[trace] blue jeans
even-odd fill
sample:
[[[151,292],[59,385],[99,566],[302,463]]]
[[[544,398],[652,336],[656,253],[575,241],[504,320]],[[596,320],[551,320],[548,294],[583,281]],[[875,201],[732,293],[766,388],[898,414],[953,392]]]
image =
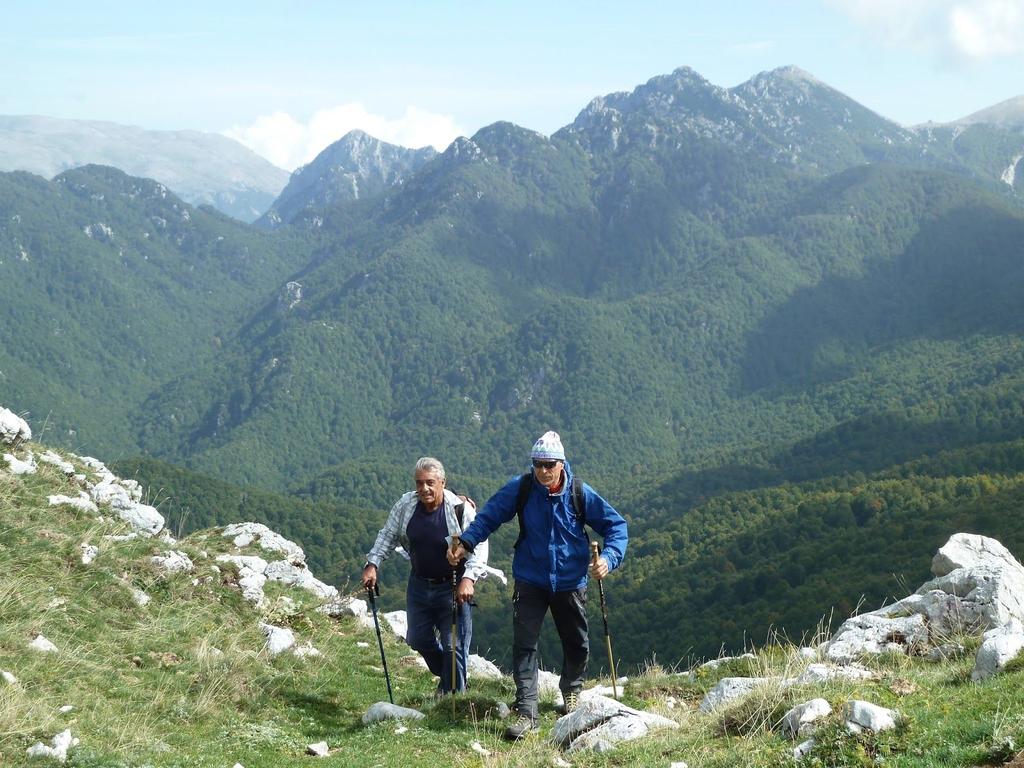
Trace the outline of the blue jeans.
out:
[[[439,691],[446,693],[451,691],[451,665],[452,587],[450,583],[433,584],[412,574],[407,585],[407,643],[423,657],[431,673],[440,678]],[[457,676],[455,690],[461,692],[466,690],[466,674],[472,631],[471,607],[468,603],[457,607],[458,616],[456,624],[457,647],[456,658]]]

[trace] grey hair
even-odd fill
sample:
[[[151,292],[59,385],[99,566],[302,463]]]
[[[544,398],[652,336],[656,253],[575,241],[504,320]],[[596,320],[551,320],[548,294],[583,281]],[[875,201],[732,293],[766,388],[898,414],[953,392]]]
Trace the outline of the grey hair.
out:
[[[431,457],[421,457],[416,463],[414,467],[414,474],[423,471],[433,472],[443,480],[447,479],[444,466],[438,459]]]

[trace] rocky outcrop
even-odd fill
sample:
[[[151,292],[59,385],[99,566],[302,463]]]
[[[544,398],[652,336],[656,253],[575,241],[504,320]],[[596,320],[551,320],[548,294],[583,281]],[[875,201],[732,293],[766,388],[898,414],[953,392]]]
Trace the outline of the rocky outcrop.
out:
[[[1024,568],[998,541],[974,534],[958,533],[951,537],[933,559],[932,570],[936,577],[919,588],[916,593],[882,609],[850,618],[839,629],[825,647],[826,656],[837,663],[848,663],[862,656],[888,652],[923,654],[948,642],[950,638],[965,634],[977,634],[1006,624],[1013,619],[1024,622]]]
[[[782,734],[790,739],[805,738],[811,735],[816,729],[818,722],[832,713],[832,708],[824,698],[816,698],[791,708],[783,717],[782,726]]]
[[[1024,628],[1018,620],[1014,619],[1006,624],[988,631],[983,637],[983,641],[976,655],[975,666],[972,672],[971,679],[977,682],[988,678],[1000,672],[1024,650]]]
[[[16,448],[23,442],[31,440],[31,429],[25,420],[6,408],[0,406],[0,444]]]
[[[414,709],[407,708],[384,702],[377,702],[371,706],[363,716],[362,721],[365,726],[375,722],[391,719],[410,720],[424,719],[424,714]]]
[[[656,729],[678,729],[679,723],[659,715],[634,709],[608,697],[600,696],[591,696],[582,700],[576,710],[558,720],[552,732],[551,741],[571,752],[589,749],[599,752],[609,751],[619,742],[637,739]]]

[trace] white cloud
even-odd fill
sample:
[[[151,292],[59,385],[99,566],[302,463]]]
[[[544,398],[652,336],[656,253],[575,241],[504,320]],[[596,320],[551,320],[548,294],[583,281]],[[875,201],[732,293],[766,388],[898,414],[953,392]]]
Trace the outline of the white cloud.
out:
[[[958,60],[979,61],[1024,53],[1024,0],[826,0],[828,4],[846,15],[888,45],[933,53]]]
[[[983,59],[1020,53],[1024,48],[1024,0],[988,0],[987,2],[959,3],[951,10],[949,17],[950,40],[961,54],[974,59]]]
[[[451,116],[428,112],[409,105],[401,117],[389,118],[369,112],[362,104],[349,103],[317,111],[304,124],[282,111],[259,117],[249,125],[235,126],[222,132],[227,136],[238,141],[278,166],[290,170],[309,162],[326,147],[339,139],[351,130],[358,129],[386,142],[414,148],[430,145],[442,151],[454,138],[465,133]]]

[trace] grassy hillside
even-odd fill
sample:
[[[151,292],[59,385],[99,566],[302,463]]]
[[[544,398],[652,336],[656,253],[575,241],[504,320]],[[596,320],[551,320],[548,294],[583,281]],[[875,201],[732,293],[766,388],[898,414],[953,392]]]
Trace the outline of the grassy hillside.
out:
[[[700,714],[695,706],[721,676],[796,674],[807,664],[790,644],[774,640],[758,644],[756,657],[685,677],[650,663],[625,686],[626,702],[670,716],[681,726],[603,753],[562,754],[545,739],[556,717],[548,700],[541,705],[542,735],[514,745],[499,740],[503,724],[493,716],[497,702],[511,696],[510,680],[474,682],[471,694],[457,697],[454,717],[448,700],[434,701],[430,674],[405,661],[409,651],[390,637],[385,641],[398,704],[419,708],[428,716],[399,733],[394,722],[364,727],[359,720],[370,704],[385,697],[375,637],[352,618],[335,620],[316,612],[308,593],[268,583],[266,606],[259,612],[242,600],[230,567],[213,568],[215,555],[235,549],[215,528],[198,531],[172,544],[152,539],[110,540],[127,529],[108,513],[102,517],[47,503],[50,494],[76,495],[79,485],[49,464],[42,464],[35,475],[15,475],[0,467],[0,602],[4,617],[0,633],[0,701],[0,758],[5,766],[43,764],[26,756],[27,748],[68,728],[79,742],[69,750],[68,765],[93,768],[137,766],[211,768],[240,763],[248,768],[309,765],[306,745],[325,740],[331,749],[326,765],[548,766],[557,759],[579,766],[662,766],[677,760],[708,767],[789,765],[793,744],[779,735],[777,723],[788,707],[815,696],[824,696],[838,712],[849,698],[863,698],[898,710],[904,719],[895,733],[848,735],[835,715],[828,720],[806,765],[863,766],[885,764],[902,768],[938,768],[1001,763],[1013,756],[1024,735],[1024,724],[1016,714],[1024,704],[1019,668],[979,684],[969,683],[970,657],[938,663],[888,656],[871,663],[876,678],[866,681],[765,689],[745,702],[715,714]],[[301,659],[289,653],[271,657],[257,624],[260,618],[292,629],[301,644],[312,643],[323,655]],[[164,576],[149,559],[169,549],[185,552],[195,562],[195,572]],[[27,647],[40,634],[58,648],[46,654]],[[82,544],[100,549],[92,563],[82,563]],[[133,590],[143,590],[152,600],[142,607],[132,598]],[[685,604],[671,603],[664,610],[686,613]],[[486,758],[470,747],[475,741],[491,753]],[[92,473],[73,456],[80,473]]]

